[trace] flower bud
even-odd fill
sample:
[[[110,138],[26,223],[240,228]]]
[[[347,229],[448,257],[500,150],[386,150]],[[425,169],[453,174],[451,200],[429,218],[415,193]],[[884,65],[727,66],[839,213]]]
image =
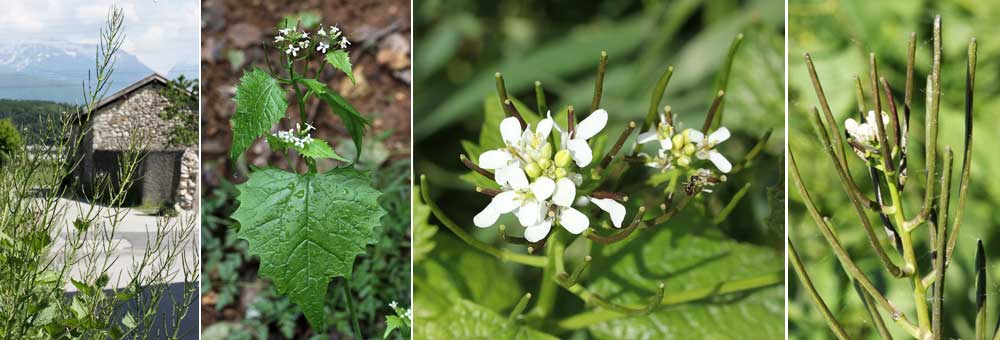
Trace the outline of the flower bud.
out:
[[[543,171],[547,169],[552,165],[552,161],[547,158],[543,158],[537,161],[537,163],[538,167]]]
[[[689,156],[695,153],[696,149],[696,147],[692,144],[688,144],[684,146],[683,151],[685,155]]]
[[[555,158],[555,165],[560,168],[564,168],[570,165],[572,158],[568,150],[561,150],[556,153]]]
[[[678,165],[685,167],[686,167],[690,164],[691,160],[691,158],[690,157],[685,155],[685,156],[678,157],[677,160]]]
[[[685,142],[687,130],[686,130],[680,134],[677,134],[672,137],[672,144],[673,144],[675,148],[680,148]]]
[[[542,171],[538,164],[534,163],[529,163],[524,169],[526,174],[531,178],[535,178],[539,177],[542,173]]]
[[[566,177],[568,173],[566,169],[561,167],[555,170],[556,177],[557,179],[560,178]]]
[[[543,159],[551,159],[552,155],[552,147],[551,143],[545,143],[542,148],[540,158]]]

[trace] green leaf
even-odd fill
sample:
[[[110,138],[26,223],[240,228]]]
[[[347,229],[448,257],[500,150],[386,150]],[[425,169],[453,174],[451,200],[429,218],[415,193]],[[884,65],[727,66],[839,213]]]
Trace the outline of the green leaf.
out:
[[[325,140],[319,139],[313,139],[307,144],[301,147],[278,138],[270,134],[267,138],[268,145],[275,151],[282,151],[286,149],[293,149],[301,155],[305,157],[316,159],[321,159],[326,158],[349,162],[349,161],[336,153]]]
[[[80,296],[75,296],[72,300],[70,308],[74,315],[77,320],[82,320],[86,318],[89,314],[89,312],[85,306],[84,306]]]
[[[127,312],[125,316],[124,316],[122,320],[122,324],[128,329],[133,329],[137,327],[137,323],[131,312]]]
[[[375,230],[385,212],[377,202],[381,193],[371,187],[371,174],[348,168],[338,168],[325,173],[300,175],[276,169],[265,169],[252,173],[246,183],[238,186],[240,206],[231,216],[241,224],[237,236],[249,242],[248,253],[259,257],[261,263],[259,272],[261,276],[271,279],[280,294],[288,295],[302,310],[313,327],[322,331],[326,328],[324,310],[329,282],[336,277],[351,277],[355,256],[365,253],[366,246],[377,241]]]
[[[535,330],[504,317],[489,309],[464,299],[455,301],[444,310],[420,318],[420,326],[415,328],[416,332],[414,338],[437,339],[516,339],[520,340],[543,339],[558,339],[557,337]]]
[[[36,315],[32,321],[32,325],[37,326],[45,326],[50,324],[54,321],[58,314],[59,309],[59,305],[53,303],[40,310]]]
[[[277,81],[264,71],[255,67],[253,71],[245,72],[237,86],[235,99],[236,103],[236,111],[231,120],[233,131],[233,137],[230,155],[234,159],[239,157],[252,143],[256,139],[269,131],[285,114],[287,108],[286,95]]]
[[[401,328],[405,327],[404,321],[398,316],[391,315],[386,317],[386,331],[384,332],[383,339],[387,339],[391,335],[392,331]]]
[[[362,143],[367,127],[370,123],[351,105],[342,97],[332,91],[324,84],[314,79],[306,79],[299,81],[308,87],[309,91],[331,106],[332,111],[340,117],[350,133],[358,153],[355,158],[356,161],[360,156],[362,148]]]
[[[337,49],[326,54],[325,59],[326,62],[336,69],[341,71],[345,73],[351,80],[353,84],[357,84],[352,70],[352,65],[349,58],[349,53],[343,50]]]
[[[413,263],[418,263],[422,261],[426,255],[430,253],[434,248],[436,244],[433,239],[438,230],[438,226],[430,223],[429,218],[431,213],[430,208],[422,202],[420,194],[420,188],[415,186],[412,193],[413,207]]]
[[[784,271],[783,255],[771,249],[758,246],[738,243],[728,239],[714,229],[705,229],[709,222],[679,216],[668,226],[660,226],[638,232],[625,241],[606,246],[595,246],[596,253],[590,273],[602,273],[590,280],[584,279],[584,284],[596,293],[612,298],[612,302],[638,304],[653,293],[658,282],[664,282],[668,296],[736,280],[749,279]],[[620,318],[589,324],[592,334],[601,339],[642,338],[671,339],[723,339],[730,338],[753,339],[770,339],[783,337],[784,328],[783,287],[778,284],[757,289],[664,307],[648,315]]]

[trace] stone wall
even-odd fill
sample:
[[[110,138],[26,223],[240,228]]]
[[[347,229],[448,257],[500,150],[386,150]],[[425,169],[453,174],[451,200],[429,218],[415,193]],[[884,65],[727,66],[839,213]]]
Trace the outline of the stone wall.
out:
[[[170,104],[158,92],[165,87],[158,83],[152,82],[125,95],[118,100],[101,108],[92,119],[93,149],[114,150],[121,150],[128,149],[135,136],[144,148],[151,150],[180,149],[169,144],[170,131],[179,123],[162,119],[160,115],[164,108]]]
[[[187,148],[184,153],[181,161],[180,178],[179,182],[176,202],[181,209],[190,210],[196,207],[199,196],[198,191],[199,161],[198,148]]]

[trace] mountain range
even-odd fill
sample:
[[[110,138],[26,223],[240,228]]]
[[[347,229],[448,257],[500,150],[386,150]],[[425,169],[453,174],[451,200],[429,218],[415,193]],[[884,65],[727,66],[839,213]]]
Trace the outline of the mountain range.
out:
[[[88,74],[95,68],[95,45],[45,41],[27,41],[0,43],[0,98],[42,100],[80,104],[83,97],[82,82],[88,78]],[[113,93],[154,72],[135,56],[120,49],[116,54],[117,60],[107,95]],[[188,78],[197,77],[197,65],[177,65],[169,72],[179,74],[166,74],[169,79],[181,74]]]

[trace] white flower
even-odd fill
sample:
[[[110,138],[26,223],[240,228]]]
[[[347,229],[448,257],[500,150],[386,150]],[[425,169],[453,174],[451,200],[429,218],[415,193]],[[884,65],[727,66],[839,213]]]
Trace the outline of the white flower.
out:
[[[279,30],[280,35],[285,36],[287,36],[291,31],[291,29],[289,28],[284,28]]]
[[[296,124],[296,129],[292,129],[285,131],[281,130],[273,134],[273,136],[286,143],[291,144],[301,149],[312,142],[313,140],[308,133],[309,130],[301,130],[300,125]],[[300,134],[303,137],[299,137]]]
[[[514,117],[505,118],[499,125],[504,148],[484,152],[479,158],[479,166],[486,169],[495,170],[494,179],[501,187],[502,191],[494,197],[486,208],[474,217],[474,225],[484,228],[493,225],[501,214],[514,212],[521,225],[525,227],[524,237],[530,242],[538,242],[546,237],[555,223],[574,234],[579,234],[589,228],[590,222],[587,216],[572,206],[579,199],[585,204],[592,202],[601,209],[610,213],[614,227],[621,227],[625,212],[625,206],[611,199],[601,199],[577,195],[577,187],[583,183],[583,176],[578,173],[580,168],[587,166],[592,160],[592,152],[586,141],[603,129],[607,121],[607,111],[597,110],[577,126],[573,133],[563,132],[549,115],[540,121],[533,131],[530,126],[522,130],[520,121]],[[563,143],[556,153],[548,139],[553,127],[561,132]]]
[[[339,27],[335,26],[330,26],[330,34],[331,34],[335,35],[340,33],[340,31]]]
[[[329,44],[327,42],[323,41],[318,44],[317,45],[316,50],[321,52],[322,53],[326,53],[329,48]]]
[[[412,309],[408,307],[404,315],[406,317],[412,322]]]
[[[653,131],[642,133],[638,136],[637,141],[640,144],[644,144],[655,141],[659,142],[661,150],[671,150],[673,146],[671,140],[674,135],[674,126],[668,122],[664,114],[660,114],[660,121]]]
[[[309,41],[307,40],[303,40],[298,43],[299,47],[303,49],[307,49],[309,45]]]
[[[722,173],[728,173],[732,168],[731,163],[720,153],[715,149],[717,144],[724,142],[730,138],[730,132],[726,127],[721,127],[713,132],[706,138],[702,132],[692,129],[687,131],[687,137],[691,142],[696,144],[696,150],[695,154],[697,158],[702,160],[709,159]]]
[[[389,304],[390,307],[394,309],[397,308],[398,305],[396,301],[391,301]]]
[[[305,132],[310,132],[308,131],[316,130],[315,127],[308,123],[305,123],[306,127]]]
[[[543,202],[551,196],[555,188],[555,184],[550,179],[542,177],[529,185],[528,179],[523,170],[517,167],[508,167],[500,170],[508,173],[509,180],[503,191],[495,196],[483,211],[477,214],[473,220],[475,225],[481,228],[491,227],[502,214],[514,212],[521,224],[527,226],[537,224],[542,218],[544,206]]]
[[[301,34],[301,38],[304,39],[308,39],[308,35],[309,36],[307,32],[303,31]]]
[[[285,40],[285,37],[281,35],[277,35],[279,36],[275,36],[274,41],[276,43],[281,42]]]
[[[603,109],[598,109],[578,124],[576,125],[572,134],[563,131],[556,126],[557,130],[562,133],[562,148],[568,150],[579,168],[586,167],[592,160],[593,156],[593,152],[588,143],[588,140],[597,134],[606,126],[608,118],[607,112]]]
[[[297,57],[297,53],[299,50],[299,48],[295,46],[293,45],[295,44],[290,44],[286,49],[285,53],[294,57]]]
[[[327,36],[327,34],[323,27],[321,26],[319,30],[317,31],[317,35],[322,36]]]
[[[860,124],[852,118],[848,118],[845,122],[845,128],[850,137],[860,145],[872,149],[877,150],[878,142],[878,129],[875,113],[872,109],[867,115],[864,123]],[[889,124],[889,116],[884,112],[880,112],[884,127]],[[859,150],[855,148],[855,152],[864,159],[866,150]]]
[[[350,46],[350,42],[346,37],[342,37],[339,44],[340,49],[346,49],[349,44]]]

